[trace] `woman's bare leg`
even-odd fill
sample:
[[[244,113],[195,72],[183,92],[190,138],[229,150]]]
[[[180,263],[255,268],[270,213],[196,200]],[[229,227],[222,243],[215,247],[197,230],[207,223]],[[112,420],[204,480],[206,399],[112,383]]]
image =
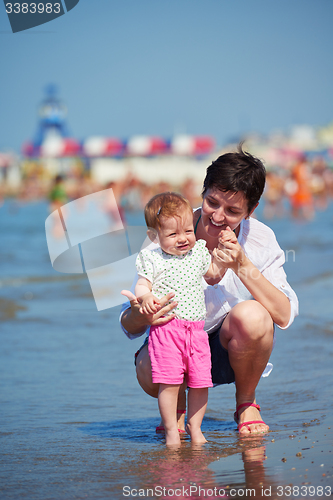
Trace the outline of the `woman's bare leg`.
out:
[[[166,445],[180,445],[180,439],[179,435],[176,415],[177,407],[178,394],[180,387],[179,385],[175,385],[159,384],[158,404],[161,416],[165,429]]]
[[[143,348],[138,355],[136,361],[136,367],[137,377],[139,384],[146,393],[154,398],[158,398],[159,388],[159,384],[153,384],[152,379],[151,364],[147,345],[143,347]],[[178,393],[178,397],[177,410],[186,410],[186,383],[183,383]],[[175,413],[178,421],[178,428],[185,431],[185,413]],[[159,425],[163,425],[162,421]]]
[[[186,428],[191,437],[191,442],[195,444],[206,443],[207,441],[202,433],[201,428],[202,421],[206,410],[208,399],[208,388],[190,388],[188,396],[188,418]]]
[[[154,384],[152,381],[152,377],[151,364],[148,349],[148,345],[145,345],[140,352],[137,357],[136,362],[136,369],[137,377],[139,384],[146,393],[154,398],[158,397],[159,388],[159,384]]]
[[[255,403],[255,391],[261,376],[269,359],[272,350],[273,342],[273,322],[267,310],[258,302],[252,300],[242,302],[236,305],[229,313],[222,325],[220,333],[220,341],[223,347],[228,350],[230,364],[233,369],[235,374],[236,394],[236,406],[246,402]],[[239,410],[239,424],[245,421],[262,420],[259,412],[254,406]],[[245,434],[263,432],[267,432],[269,428],[267,424],[251,424],[249,427],[245,426],[241,428],[240,433]]]

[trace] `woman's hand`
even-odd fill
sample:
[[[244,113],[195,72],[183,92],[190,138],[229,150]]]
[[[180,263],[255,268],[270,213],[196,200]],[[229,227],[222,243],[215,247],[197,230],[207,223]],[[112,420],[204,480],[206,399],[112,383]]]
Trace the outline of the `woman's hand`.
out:
[[[123,290],[121,293],[129,299],[131,308],[124,312],[122,319],[122,326],[131,334],[142,333],[148,326],[165,324],[175,317],[174,313],[166,315],[179,304],[173,301],[169,303],[169,301],[173,298],[175,294],[171,292],[166,295],[159,300],[160,304],[160,308],[156,313],[150,314],[144,314],[140,312],[141,304],[142,301],[140,297],[136,297],[133,293],[127,290]]]
[[[236,272],[238,271],[241,266],[245,263],[246,257],[243,250],[238,241],[236,236],[229,226],[219,234],[219,239],[218,248],[214,250],[214,257],[222,263],[225,267],[230,268]]]
[[[215,254],[215,258],[220,259],[226,267],[231,268],[247,289],[255,300],[259,302],[269,313],[274,323],[282,327],[287,326],[290,316],[290,304],[289,300],[284,293],[276,288],[273,284],[269,282],[247,257],[239,244],[236,236],[231,229],[228,227],[220,232],[218,248],[214,250]]]

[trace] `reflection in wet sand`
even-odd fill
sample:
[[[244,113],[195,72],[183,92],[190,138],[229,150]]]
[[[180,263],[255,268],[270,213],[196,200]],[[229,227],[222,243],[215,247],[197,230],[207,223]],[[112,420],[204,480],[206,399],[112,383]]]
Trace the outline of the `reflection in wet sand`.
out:
[[[238,498],[246,496],[253,498],[262,498],[263,492],[271,490],[271,484],[265,476],[265,446],[259,444],[265,440],[259,439],[254,442],[249,442],[244,446],[248,447],[241,454],[243,465],[243,471],[239,470],[237,475],[242,475],[243,480],[238,479],[230,483],[228,475],[216,474],[216,467],[208,467],[214,463],[217,467],[221,459],[216,452],[205,445],[184,445],[177,449],[160,449],[152,454],[147,458],[144,453],[138,458],[137,466],[131,469],[131,480],[132,486],[124,490],[126,492],[131,491],[131,495],[145,496],[154,495],[163,498],[178,498],[182,499],[189,498],[225,498],[229,497]],[[230,453],[235,454],[234,447],[222,449],[222,453],[230,458]]]

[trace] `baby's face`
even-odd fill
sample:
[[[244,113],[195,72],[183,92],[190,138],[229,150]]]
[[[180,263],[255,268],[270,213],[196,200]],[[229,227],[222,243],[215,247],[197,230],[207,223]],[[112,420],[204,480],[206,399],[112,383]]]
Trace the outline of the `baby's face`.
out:
[[[188,210],[176,217],[165,217],[161,216],[160,219],[161,227],[158,232],[158,238],[160,246],[166,253],[179,256],[185,254],[194,247],[196,241],[193,224],[193,213]]]

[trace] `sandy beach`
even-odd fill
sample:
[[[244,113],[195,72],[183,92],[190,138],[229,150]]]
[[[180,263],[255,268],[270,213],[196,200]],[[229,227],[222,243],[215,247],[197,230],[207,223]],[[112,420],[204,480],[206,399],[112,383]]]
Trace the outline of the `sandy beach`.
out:
[[[19,499],[40,500],[148,498],[323,498],[331,496],[333,488],[333,414],[332,391],[333,329],[332,297],[333,293],[333,204],[325,212],[317,212],[313,221],[299,222],[288,218],[265,220],[261,206],[256,217],[271,226],[288,258],[284,269],[300,300],[300,315],[287,331],[276,329],[276,344],[271,357],[274,368],[269,377],[260,379],[257,395],[263,419],[271,426],[268,435],[240,439],[233,418],[235,408],[233,384],[210,389],[208,407],[202,428],[208,443],[194,448],[186,436],[179,450],[166,449],[162,436],[154,433],[159,421],[157,401],[144,394],[136,381],[133,357],[142,340],[129,341],[121,331],[118,321],[120,306],[98,312],[86,275],[65,275],[52,270],[46,242],[44,224],[49,212],[45,202],[22,204],[8,199],[0,209],[1,246],[0,251],[0,422],[0,500]],[[142,214],[128,214],[132,223],[142,224]]]

